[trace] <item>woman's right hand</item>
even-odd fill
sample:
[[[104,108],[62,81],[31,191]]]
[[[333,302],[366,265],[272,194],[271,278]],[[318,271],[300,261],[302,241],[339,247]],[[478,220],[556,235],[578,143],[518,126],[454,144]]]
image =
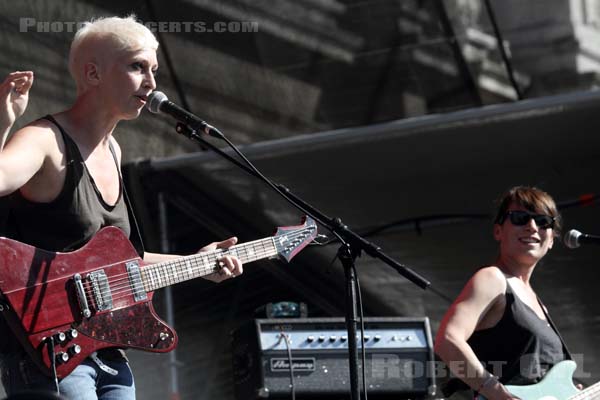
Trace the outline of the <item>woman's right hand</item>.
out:
[[[29,91],[33,83],[34,75],[32,71],[17,71],[9,74],[0,85],[0,130],[7,131],[24,112],[27,106],[29,97]]]

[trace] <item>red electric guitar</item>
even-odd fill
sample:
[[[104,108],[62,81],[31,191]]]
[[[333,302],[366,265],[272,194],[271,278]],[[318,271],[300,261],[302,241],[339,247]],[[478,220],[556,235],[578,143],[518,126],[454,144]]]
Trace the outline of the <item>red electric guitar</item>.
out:
[[[157,264],[145,264],[121,230],[114,227],[108,227],[99,231],[89,243],[79,250],[68,253],[49,252],[6,238],[0,238],[0,310],[33,359],[48,375],[52,375],[52,367],[56,367],[56,376],[63,378],[88,356],[99,349],[110,347],[134,348],[154,352],[169,352],[177,345],[177,333],[157,316],[152,305],[153,290],[203,276],[220,270],[218,260],[225,254],[237,256],[245,263],[278,256],[288,261],[316,237],[318,228],[312,219],[305,217],[303,225],[277,228],[275,236],[209,252],[196,254]],[[50,338],[54,344],[54,353],[50,351]],[[51,354],[56,358],[54,363]]]

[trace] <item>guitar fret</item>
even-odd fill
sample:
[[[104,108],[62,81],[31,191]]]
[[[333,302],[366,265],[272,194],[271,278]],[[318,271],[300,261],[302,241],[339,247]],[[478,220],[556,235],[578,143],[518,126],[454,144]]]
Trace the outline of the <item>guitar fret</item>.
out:
[[[157,268],[157,272],[159,283],[161,286],[162,288],[166,282],[166,276],[164,276],[163,271],[160,269],[162,268]]]
[[[161,274],[160,268],[157,268],[154,270],[158,286],[159,287],[163,287],[163,280]]]
[[[590,397],[590,395],[596,395],[600,393],[600,382],[597,382],[597,383],[593,385],[586,388],[580,392],[569,398],[569,400],[578,400],[582,399],[591,400],[599,398],[595,396],[594,397]]]
[[[155,279],[157,283],[157,287],[162,287],[162,280],[160,275],[160,271],[157,269],[156,268],[153,272],[155,277]]]
[[[153,271],[154,270],[150,270],[148,271],[151,283],[151,290],[155,290],[156,288],[154,280]]]
[[[176,262],[168,263],[166,267],[169,273],[170,279],[172,283],[170,284],[175,284],[180,282],[179,277],[180,279],[180,274],[178,270],[178,265],[179,267],[180,261],[178,260],[174,261]]]
[[[144,267],[140,276],[145,290],[152,291],[160,288],[207,275],[221,269],[217,261],[224,255],[230,255],[239,258],[243,263],[247,263],[274,256],[282,249],[292,248],[299,245],[295,240],[299,238],[304,239],[310,235],[317,234],[314,225],[308,233],[302,229],[296,231],[288,231],[275,237],[261,239],[237,245],[225,250],[221,249],[209,252],[197,254],[155,264]]]
[[[167,284],[169,284],[171,283],[169,278],[169,274],[167,270],[167,265],[163,265],[162,267],[163,277],[165,280]]]
[[[186,265],[185,273],[187,273],[187,277],[188,279],[192,279],[193,275],[193,271],[191,262],[189,261],[191,260],[185,260],[185,267]]]

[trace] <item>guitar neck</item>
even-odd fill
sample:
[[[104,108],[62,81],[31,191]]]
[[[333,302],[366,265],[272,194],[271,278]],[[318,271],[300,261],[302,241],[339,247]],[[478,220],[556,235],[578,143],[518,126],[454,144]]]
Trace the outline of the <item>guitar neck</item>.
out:
[[[141,271],[142,282],[146,291],[149,292],[157,289],[200,277],[206,276],[219,270],[218,260],[225,255],[231,255],[240,259],[243,263],[247,263],[274,256],[278,254],[274,239],[270,237],[234,246],[227,249],[220,249],[213,251],[200,253],[172,260],[146,266]]]
[[[600,400],[600,382],[598,382],[586,388],[571,397],[567,400]]]

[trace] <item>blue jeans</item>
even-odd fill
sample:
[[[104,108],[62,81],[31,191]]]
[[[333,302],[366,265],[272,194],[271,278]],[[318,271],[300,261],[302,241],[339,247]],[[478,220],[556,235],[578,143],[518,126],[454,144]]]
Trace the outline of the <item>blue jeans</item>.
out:
[[[95,362],[88,358],[77,367],[66,377],[59,382],[60,393],[65,399],[74,400],[135,400],[135,387],[132,373],[126,360],[101,360],[107,365],[117,371],[117,375],[112,375],[100,369]],[[1,361],[2,365],[2,382],[8,395],[30,390],[55,391],[55,385],[53,380],[42,373],[27,356],[12,354],[3,357]]]

